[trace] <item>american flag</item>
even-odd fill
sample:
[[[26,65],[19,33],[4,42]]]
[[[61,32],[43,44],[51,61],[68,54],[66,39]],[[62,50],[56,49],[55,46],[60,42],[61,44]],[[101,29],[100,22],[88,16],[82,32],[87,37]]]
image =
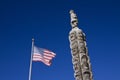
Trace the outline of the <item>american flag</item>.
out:
[[[35,45],[34,48],[33,54],[32,58],[33,56],[32,60],[34,61],[38,61],[42,62],[47,65],[50,66],[51,65],[51,61],[53,57],[54,58],[56,54],[53,52],[46,49],[36,47]]]

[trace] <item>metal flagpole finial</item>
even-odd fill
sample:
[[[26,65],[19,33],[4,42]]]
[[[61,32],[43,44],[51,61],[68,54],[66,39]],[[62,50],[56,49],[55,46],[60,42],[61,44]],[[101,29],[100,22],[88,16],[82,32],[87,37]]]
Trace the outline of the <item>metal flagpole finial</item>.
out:
[[[34,38],[32,38],[32,42],[34,42]]]

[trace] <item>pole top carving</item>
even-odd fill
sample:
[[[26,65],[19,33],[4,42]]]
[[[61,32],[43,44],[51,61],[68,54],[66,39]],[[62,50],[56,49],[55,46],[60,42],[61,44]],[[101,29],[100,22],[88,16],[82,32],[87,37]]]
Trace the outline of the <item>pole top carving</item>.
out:
[[[77,16],[74,12],[74,10],[70,10],[71,23],[72,28],[78,27],[78,21]]]

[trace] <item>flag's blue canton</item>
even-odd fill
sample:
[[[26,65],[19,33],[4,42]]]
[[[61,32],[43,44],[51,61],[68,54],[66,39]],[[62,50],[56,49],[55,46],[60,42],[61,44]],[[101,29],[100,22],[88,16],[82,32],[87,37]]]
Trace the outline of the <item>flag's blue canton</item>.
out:
[[[42,55],[43,55],[44,51],[44,49],[42,48],[37,48],[35,45],[34,47],[34,53],[38,53]]]

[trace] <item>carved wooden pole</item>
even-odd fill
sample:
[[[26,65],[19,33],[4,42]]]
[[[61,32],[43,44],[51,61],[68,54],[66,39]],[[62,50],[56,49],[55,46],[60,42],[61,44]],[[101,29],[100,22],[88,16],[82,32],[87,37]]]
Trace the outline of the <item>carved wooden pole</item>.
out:
[[[83,33],[81,29],[78,28],[78,20],[76,15],[73,10],[70,11],[71,23],[72,29],[69,34],[69,38],[71,51],[72,55],[72,61],[73,65],[74,73],[75,80],[93,80],[92,75],[92,73],[90,61],[88,54],[88,50],[86,46],[85,34]]]

